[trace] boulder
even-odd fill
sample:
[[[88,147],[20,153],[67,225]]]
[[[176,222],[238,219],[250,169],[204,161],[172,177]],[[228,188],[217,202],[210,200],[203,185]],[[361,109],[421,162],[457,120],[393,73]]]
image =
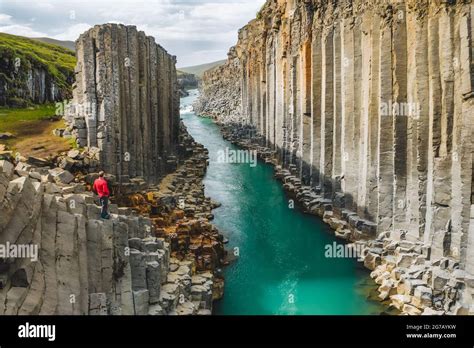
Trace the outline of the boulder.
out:
[[[195,305],[191,302],[187,301],[183,301],[185,302],[179,304],[176,309],[176,311],[178,315],[192,315],[196,314],[196,309]]]
[[[415,290],[416,288],[421,286],[423,287],[427,285],[424,281],[420,279],[406,278],[405,278],[402,283],[404,284],[404,288],[406,296],[407,295],[414,295]]]
[[[435,310],[429,307],[428,307],[424,309],[421,315],[426,315],[430,316],[437,315],[445,315],[445,313],[446,312],[442,311]]]
[[[43,158],[29,156],[27,160],[27,163],[33,166],[38,167],[48,167],[51,163],[50,161]]]
[[[0,160],[6,160],[12,162],[13,162],[14,158],[13,156],[13,152],[11,151],[4,150],[0,150]]]
[[[406,304],[411,302],[411,296],[409,296],[401,294],[398,294],[390,296],[391,303],[393,306],[399,310],[402,310],[403,306]]]
[[[426,286],[419,286],[415,288],[414,294],[412,298],[412,304],[419,308],[428,307],[432,306],[432,289]]]
[[[78,157],[80,156],[80,151],[76,149],[72,149],[74,150],[70,150],[67,155],[70,158],[74,160],[79,158]]]
[[[160,305],[156,304],[152,304],[154,305],[150,305],[149,308],[148,315],[163,315],[164,313],[163,309]]]
[[[9,139],[14,138],[14,135],[13,134],[8,132],[3,132],[5,133],[0,133],[0,140],[5,140]]]
[[[15,169],[12,163],[8,161],[4,160],[0,160],[0,173],[3,173],[7,178],[11,178]]]
[[[410,315],[421,315],[422,311],[418,308],[409,304],[405,304],[402,308],[402,312],[407,314]]]
[[[432,282],[431,286],[434,291],[439,291],[443,290],[443,289],[448,282],[450,278],[448,273],[447,272],[443,270],[438,268],[434,268],[433,271],[432,278]]]
[[[18,162],[15,168],[15,170],[18,174],[23,176],[27,175],[29,171],[33,168],[33,166],[24,162],[20,161],[21,162]]]
[[[49,170],[49,172],[52,176],[55,182],[59,184],[67,184],[71,183],[74,179],[74,176],[68,171],[61,168],[56,168]]]
[[[59,167],[67,171],[71,171],[76,167],[79,162],[72,159],[73,158],[67,157],[63,157],[59,164]]]
[[[381,264],[381,258],[379,254],[376,254],[370,251],[366,254],[366,255],[364,259],[364,266],[370,270],[375,270],[376,267]]]
[[[396,261],[396,265],[399,267],[409,268],[414,262],[416,258],[417,255],[415,254],[400,254],[397,259]]]

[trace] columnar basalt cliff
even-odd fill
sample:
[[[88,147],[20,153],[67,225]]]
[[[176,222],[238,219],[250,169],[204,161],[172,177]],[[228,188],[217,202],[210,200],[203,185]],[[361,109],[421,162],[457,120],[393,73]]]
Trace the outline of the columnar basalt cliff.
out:
[[[175,259],[169,237],[162,233],[163,238],[157,236],[154,219],[141,215],[131,208],[119,208],[115,203],[110,206],[111,220],[100,219],[100,210],[92,193],[86,191],[86,182],[91,182],[97,175],[89,174],[82,183],[68,171],[35,161],[30,158],[27,162],[18,162],[16,167],[9,161],[0,159],[0,314],[21,315],[114,315],[211,314],[214,286],[221,287],[219,282],[215,283],[212,269],[197,266],[194,257]],[[171,220],[170,224],[189,224],[188,233],[195,235],[211,229],[210,223],[183,218],[178,211],[161,215]],[[194,168],[204,168],[206,159],[201,150],[197,149],[189,161]],[[134,181],[127,186],[131,192],[147,186],[144,181]],[[112,177],[108,177],[112,190],[124,189]],[[172,202],[159,206],[172,212],[175,207]],[[166,197],[169,202],[172,197],[171,191]]]
[[[222,235],[210,223],[214,203],[205,197],[202,182],[207,166],[208,152],[193,140],[179,119],[179,99],[174,58],[143,33],[130,26],[108,24],[95,27],[82,35],[77,42],[78,61],[73,101],[65,117],[71,131],[81,148],[57,155],[55,159],[23,158],[19,153],[14,160],[11,150],[0,153],[0,314],[93,315],[175,315],[211,315],[213,300],[222,296],[224,282],[213,274],[222,265],[225,257]],[[102,219],[96,196],[90,191],[99,169],[105,170],[111,193],[110,219]],[[67,135],[64,129],[58,135]]]
[[[240,31],[237,45],[230,50],[227,64],[205,73],[201,98],[196,107],[198,112],[215,118],[223,124],[226,136],[246,146],[251,146],[251,139],[270,161],[280,165],[277,176],[283,179],[287,188],[298,193],[307,211],[319,214],[336,229],[339,236],[352,241],[367,240],[366,263],[380,285],[381,299],[391,297],[393,305],[408,313],[473,313],[474,277],[473,135],[474,123],[474,6],[468,1],[411,0],[403,1],[381,0],[375,1],[273,0],[266,3],[256,18]]]
[[[170,55],[150,37],[133,26],[107,24],[94,27],[80,36],[76,43],[77,64],[76,69],[76,81],[73,93],[73,99],[67,110],[66,119],[79,147],[98,147],[100,151],[100,162],[104,170],[118,176],[143,177],[149,181],[155,180],[171,169],[175,168],[175,157],[179,131],[179,88],[176,75],[175,57]]]

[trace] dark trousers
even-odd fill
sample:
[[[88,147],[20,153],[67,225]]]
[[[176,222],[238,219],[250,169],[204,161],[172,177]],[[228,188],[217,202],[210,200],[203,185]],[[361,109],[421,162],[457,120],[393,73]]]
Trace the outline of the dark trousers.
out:
[[[107,197],[103,196],[105,197],[100,197],[101,213],[101,218],[105,218],[104,219],[109,217],[108,210],[108,201],[109,201],[108,197]]]

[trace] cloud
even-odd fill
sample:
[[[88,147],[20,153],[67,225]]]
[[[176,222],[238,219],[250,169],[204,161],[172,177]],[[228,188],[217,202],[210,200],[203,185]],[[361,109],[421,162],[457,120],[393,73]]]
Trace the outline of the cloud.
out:
[[[71,26],[66,29],[66,31],[60,34],[53,36],[54,39],[59,40],[64,40],[75,41],[81,34],[85,32],[92,27],[92,25],[85,23],[79,23]]]
[[[46,36],[46,34],[42,32],[34,30],[28,25],[15,24],[11,20],[11,16],[0,14],[0,32],[12,34],[21,36],[32,37],[39,37]]]
[[[238,29],[255,17],[264,0],[138,0],[41,0],[0,0],[0,31],[26,36],[45,36],[61,40],[76,40],[79,35],[94,25],[112,22],[135,26],[149,35],[154,36],[156,40],[171,53],[178,56],[179,66],[200,64],[226,58],[227,50],[236,42]]]
[[[0,13],[0,32],[18,35],[22,36],[35,37],[43,36],[44,33],[35,30],[31,28],[31,26],[27,24],[25,25],[15,23],[13,16],[4,13]]]
[[[0,25],[4,25],[12,23],[11,22],[12,16],[6,14],[0,13]]]

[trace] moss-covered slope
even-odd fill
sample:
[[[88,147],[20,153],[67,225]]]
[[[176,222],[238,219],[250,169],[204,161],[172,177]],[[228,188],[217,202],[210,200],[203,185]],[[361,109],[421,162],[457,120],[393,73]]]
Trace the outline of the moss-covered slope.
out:
[[[59,46],[5,33],[0,33],[0,106],[17,106],[22,107],[32,104],[40,104],[57,101],[70,97],[76,59],[73,51]]]

